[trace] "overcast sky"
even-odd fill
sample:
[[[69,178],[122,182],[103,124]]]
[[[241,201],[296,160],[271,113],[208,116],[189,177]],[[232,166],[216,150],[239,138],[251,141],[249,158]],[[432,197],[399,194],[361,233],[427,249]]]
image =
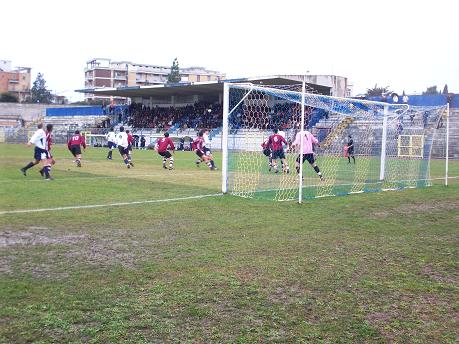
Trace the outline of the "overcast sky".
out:
[[[2,31],[0,42],[0,59],[11,60],[14,66],[31,66],[34,79],[37,72],[43,72],[49,88],[74,100],[82,97],[72,91],[84,87],[84,70],[86,61],[94,57],[101,57],[149,64],[170,65],[176,56],[181,66],[200,66],[224,72],[230,77],[243,77],[282,74],[332,74],[346,76],[354,85],[354,96],[375,85],[390,86],[393,91],[422,92],[428,86],[437,85],[441,88],[447,83],[450,91],[459,92],[459,0],[415,1],[330,0],[314,1],[252,1],[248,0],[208,1],[113,1],[86,0],[68,1],[19,1],[7,0],[0,4]]]

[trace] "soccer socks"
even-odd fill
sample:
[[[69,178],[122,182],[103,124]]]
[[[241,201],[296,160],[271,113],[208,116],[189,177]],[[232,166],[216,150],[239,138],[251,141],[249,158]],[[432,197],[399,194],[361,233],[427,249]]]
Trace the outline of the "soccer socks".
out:
[[[124,162],[128,169],[129,167],[130,169],[130,165],[128,159],[126,159],[128,158],[124,159]]]
[[[43,171],[46,179],[51,179],[50,173],[51,167],[52,166],[46,165],[48,166],[44,166]]]
[[[351,160],[350,162],[350,156],[348,156],[348,162],[350,165]]]
[[[173,169],[174,165],[174,159],[175,158],[171,157],[169,163],[169,168],[170,170]]]
[[[132,161],[131,160],[131,155],[126,156],[128,157],[128,161],[130,166],[134,167],[134,165]]]
[[[35,165],[34,162],[29,162],[26,166],[21,169],[25,171],[27,170]]]
[[[107,157],[107,159],[112,159],[112,150],[109,150]]]
[[[356,157],[352,156],[354,164],[355,164],[355,158]]]
[[[77,157],[76,162],[77,167],[81,167],[81,160],[82,159],[78,158]]]
[[[322,180],[322,175],[318,166],[315,166],[313,167],[315,171]]]
[[[211,170],[213,168],[212,161],[207,161],[206,164]]]
[[[165,158],[163,158],[162,164],[164,169],[167,169],[166,165],[167,159]]]

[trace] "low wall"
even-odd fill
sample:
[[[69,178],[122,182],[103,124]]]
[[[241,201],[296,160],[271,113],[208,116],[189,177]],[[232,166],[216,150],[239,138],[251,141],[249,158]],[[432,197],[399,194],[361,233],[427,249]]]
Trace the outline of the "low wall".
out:
[[[69,105],[62,105],[40,104],[35,104],[13,103],[0,103],[0,115],[16,115],[20,116],[23,120],[28,121],[34,121],[46,115],[46,110],[49,108],[75,108],[75,106]]]

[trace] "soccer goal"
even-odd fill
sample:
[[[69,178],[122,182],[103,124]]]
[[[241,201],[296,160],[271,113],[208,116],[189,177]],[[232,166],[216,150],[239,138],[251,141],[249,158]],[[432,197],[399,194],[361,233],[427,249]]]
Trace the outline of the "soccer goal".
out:
[[[222,142],[222,192],[248,198],[270,199],[279,201],[296,200],[300,202],[304,199],[347,194],[429,186],[431,150],[439,124],[443,119],[446,107],[415,107],[404,104],[395,104],[321,95],[307,90],[305,85],[275,86],[264,86],[249,84],[233,84],[225,83]],[[283,167],[273,171],[270,153],[263,144],[273,133],[274,128],[285,138],[284,160],[277,159],[277,165]],[[301,128],[310,132],[319,140],[320,146],[314,145],[313,158],[301,164],[299,152],[303,152],[304,139],[297,145],[292,145]],[[352,150],[346,148],[351,141]],[[310,164],[312,159],[317,167]]]
[[[86,143],[88,146],[99,147],[103,147],[107,145],[107,142],[106,135],[98,134],[92,134],[89,132],[82,132],[82,135],[85,137]]]

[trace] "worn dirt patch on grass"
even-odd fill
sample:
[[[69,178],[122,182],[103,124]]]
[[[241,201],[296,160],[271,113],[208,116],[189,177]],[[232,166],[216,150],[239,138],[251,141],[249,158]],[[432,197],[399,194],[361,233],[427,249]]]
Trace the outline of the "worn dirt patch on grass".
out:
[[[64,244],[70,244],[75,243],[79,241],[87,239],[88,236],[84,234],[78,235],[66,235],[54,236],[54,237],[40,233],[25,231],[0,231],[0,248],[17,245],[24,245],[28,246],[41,245]],[[41,230],[49,230],[45,227],[30,227],[30,229]]]
[[[134,268],[146,260],[160,259],[164,256],[160,253],[160,249],[176,240],[176,234],[161,233],[153,238],[144,233],[131,232],[124,230],[113,230],[102,237],[91,235],[87,233],[66,233],[61,230],[42,227],[30,227],[23,231],[4,230],[0,232],[0,273],[11,274],[15,272],[28,273],[38,277],[65,277],[72,271],[92,269],[96,268],[104,270],[109,270],[116,266],[127,268]]]
[[[442,272],[438,271],[432,264],[428,264],[421,269],[421,273],[439,282],[457,284],[457,279],[452,276],[447,276]]]
[[[385,218],[391,216],[395,216],[417,214],[436,211],[448,211],[459,210],[459,200],[452,200],[448,201],[434,203],[412,203],[400,206],[394,209],[376,212],[371,215],[377,218]],[[457,222],[457,218],[452,218],[456,219]]]

